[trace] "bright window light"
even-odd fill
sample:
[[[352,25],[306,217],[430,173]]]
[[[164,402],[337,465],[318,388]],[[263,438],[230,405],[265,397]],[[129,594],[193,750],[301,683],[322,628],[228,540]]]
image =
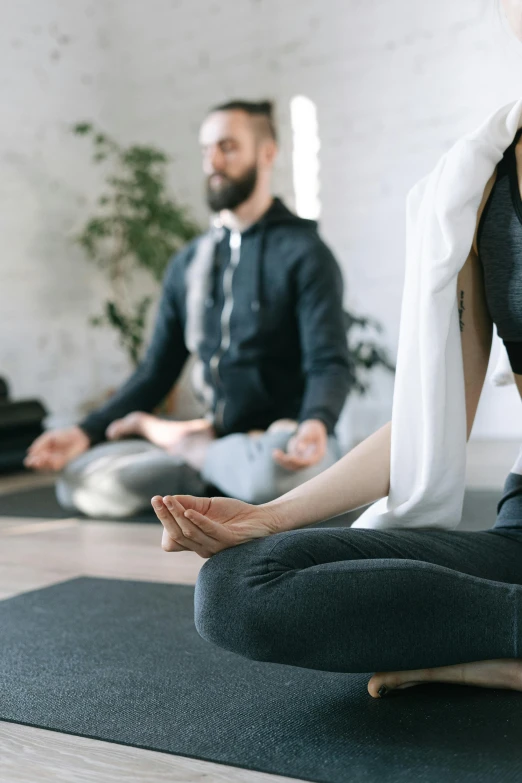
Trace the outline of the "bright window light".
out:
[[[321,206],[319,195],[319,157],[320,143],[316,104],[305,96],[295,96],[290,103],[291,119],[293,134],[293,177],[296,207],[297,214],[302,218],[316,219],[320,216]]]

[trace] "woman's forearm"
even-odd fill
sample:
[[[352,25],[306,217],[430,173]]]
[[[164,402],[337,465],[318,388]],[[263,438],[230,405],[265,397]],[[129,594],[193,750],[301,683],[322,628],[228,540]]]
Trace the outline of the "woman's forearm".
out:
[[[321,521],[368,504],[388,495],[390,479],[391,421],[359,444],[334,465],[319,475],[279,498],[263,505],[274,513],[278,521],[278,529],[284,531]]]

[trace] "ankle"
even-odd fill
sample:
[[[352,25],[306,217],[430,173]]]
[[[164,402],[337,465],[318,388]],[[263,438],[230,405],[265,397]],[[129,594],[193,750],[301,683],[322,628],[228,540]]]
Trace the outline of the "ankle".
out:
[[[214,434],[213,424],[207,419],[202,418],[200,419],[195,419],[185,422],[186,426],[186,434]]]

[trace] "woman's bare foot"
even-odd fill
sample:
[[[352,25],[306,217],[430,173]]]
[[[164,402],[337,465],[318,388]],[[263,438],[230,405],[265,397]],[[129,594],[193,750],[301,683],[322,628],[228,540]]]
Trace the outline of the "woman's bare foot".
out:
[[[373,675],[368,684],[368,693],[375,698],[381,698],[391,691],[410,687],[423,683],[438,682],[522,691],[522,659],[499,659],[497,660],[481,661],[434,668],[405,671],[389,672],[380,672]]]

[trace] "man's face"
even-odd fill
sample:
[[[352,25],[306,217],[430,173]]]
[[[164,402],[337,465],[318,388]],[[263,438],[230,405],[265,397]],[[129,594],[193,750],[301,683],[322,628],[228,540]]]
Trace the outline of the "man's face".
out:
[[[257,137],[249,116],[244,111],[218,111],[209,115],[203,123],[200,133],[200,144],[202,153],[203,169],[206,179],[206,193],[208,205],[212,211],[217,212],[227,209],[233,210],[251,196],[257,183],[260,141]]]

